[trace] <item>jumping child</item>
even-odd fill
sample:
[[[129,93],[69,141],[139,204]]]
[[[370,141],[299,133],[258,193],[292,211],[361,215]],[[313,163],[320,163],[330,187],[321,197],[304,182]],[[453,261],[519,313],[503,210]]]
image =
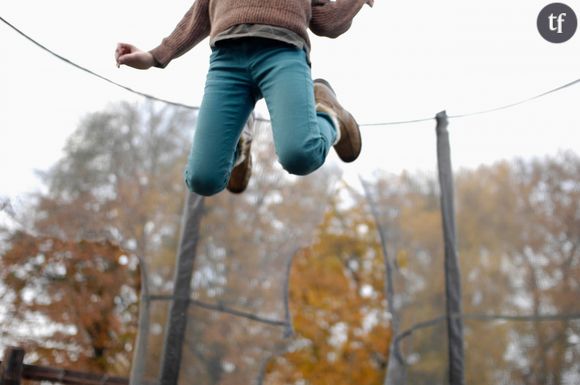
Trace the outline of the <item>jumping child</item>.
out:
[[[320,36],[335,38],[348,30],[354,17],[365,4],[372,7],[374,0],[196,0],[171,34],[152,50],[143,51],[129,44],[119,42],[115,54],[117,65],[126,65],[137,69],[164,68],[172,60],[184,54],[209,35],[211,50],[210,65],[191,150],[185,173],[185,182],[190,190],[201,195],[210,196],[226,188],[235,194],[244,191],[251,175],[252,112],[257,101],[264,97],[270,114],[276,153],[283,168],[292,174],[305,175],[317,170],[324,162],[332,145],[342,161],[353,162],[361,151],[361,139],[358,124],[350,113],[342,107],[329,83],[322,79],[312,80],[309,60],[310,44],[307,29]]]

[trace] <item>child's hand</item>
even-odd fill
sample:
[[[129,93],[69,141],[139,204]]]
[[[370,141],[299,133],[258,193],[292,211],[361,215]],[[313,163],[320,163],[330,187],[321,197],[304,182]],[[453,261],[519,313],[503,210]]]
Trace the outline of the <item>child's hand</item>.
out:
[[[154,59],[151,53],[143,51],[132,45],[124,43],[118,43],[115,53],[115,60],[116,58],[117,67],[120,67],[120,65],[125,65],[129,66],[133,68],[145,70],[148,69],[154,65]]]
[[[374,3],[374,0],[367,0],[366,3],[371,7],[373,7]]]

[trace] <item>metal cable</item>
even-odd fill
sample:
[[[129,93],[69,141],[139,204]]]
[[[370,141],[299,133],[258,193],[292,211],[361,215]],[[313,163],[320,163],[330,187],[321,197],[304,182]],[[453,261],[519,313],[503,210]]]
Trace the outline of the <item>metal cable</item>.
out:
[[[288,327],[288,322],[275,319],[271,319],[263,317],[250,313],[230,308],[220,303],[216,304],[211,304],[197,300],[193,299],[189,299],[190,304],[209,310],[212,310],[248,319],[262,323],[275,326]],[[151,295],[147,298],[152,301],[172,301],[176,298],[171,295]]]
[[[529,322],[564,321],[569,320],[580,320],[580,313],[556,314],[542,314],[522,316],[501,314],[464,313],[462,314],[454,314],[450,317],[455,319],[460,318],[465,320],[484,321],[506,321]],[[399,345],[402,340],[410,336],[415,332],[421,329],[432,327],[446,320],[447,316],[443,315],[435,318],[417,323],[395,336],[395,340],[394,344],[398,347],[394,352],[400,352],[400,347]],[[401,354],[397,358],[402,364],[407,364]]]
[[[40,48],[61,60],[81,70],[99,78],[105,81],[130,92],[144,97],[153,100],[176,106],[194,110],[199,110],[200,106],[194,106],[172,101],[157,97],[153,95],[138,91],[114,81],[84,67],[56,53],[38,42],[0,16],[0,20],[22,36]],[[520,101],[488,109],[485,109],[467,113],[449,115],[448,118],[453,119],[462,118],[485,114],[511,108],[543,97],[580,83],[580,78],[568,83],[531,97],[526,98]],[[434,120],[434,117],[421,118],[406,120],[358,124],[362,127],[381,126],[403,125],[424,122]],[[257,121],[270,123],[270,120],[263,118],[257,118]]]

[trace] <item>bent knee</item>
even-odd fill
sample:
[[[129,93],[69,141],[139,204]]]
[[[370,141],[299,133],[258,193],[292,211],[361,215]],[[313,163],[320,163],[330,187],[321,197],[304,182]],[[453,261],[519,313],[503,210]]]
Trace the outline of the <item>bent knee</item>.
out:
[[[286,151],[283,153],[279,154],[279,160],[283,168],[291,174],[300,175],[300,176],[309,174],[320,167],[324,161],[324,155],[311,151],[296,150],[292,151]]]
[[[203,196],[212,196],[222,191],[227,186],[227,179],[216,174],[206,173],[197,171],[197,173],[186,169],[185,174],[185,183],[190,191]]]

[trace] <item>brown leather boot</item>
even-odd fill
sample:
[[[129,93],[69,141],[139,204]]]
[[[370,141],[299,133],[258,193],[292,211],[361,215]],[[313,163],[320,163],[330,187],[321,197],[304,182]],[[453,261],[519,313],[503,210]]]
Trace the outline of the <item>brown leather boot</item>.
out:
[[[245,125],[237,145],[236,155],[237,155],[228,183],[227,190],[233,193],[238,194],[246,190],[252,173],[252,166],[251,145],[253,137],[254,124],[255,120],[252,112]]]
[[[323,79],[316,79],[314,82],[314,88],[315,98],[317,105],[317,111],[325,112],[329,114],[338,121],[339,137],[338,141],[333,145],[340,159],[345,162],[353,162],[360,154],[362,145],[360,132],[358,124],[352,115],[348,111],[343,108],[336,98],[336,94],[328,82]]]

